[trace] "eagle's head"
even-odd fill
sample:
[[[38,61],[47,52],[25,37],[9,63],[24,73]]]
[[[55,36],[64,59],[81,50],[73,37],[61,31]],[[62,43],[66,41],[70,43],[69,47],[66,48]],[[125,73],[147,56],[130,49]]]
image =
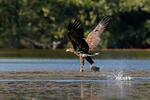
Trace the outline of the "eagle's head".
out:
[[[70,52],[70,49],[66,49],[66,52]]]

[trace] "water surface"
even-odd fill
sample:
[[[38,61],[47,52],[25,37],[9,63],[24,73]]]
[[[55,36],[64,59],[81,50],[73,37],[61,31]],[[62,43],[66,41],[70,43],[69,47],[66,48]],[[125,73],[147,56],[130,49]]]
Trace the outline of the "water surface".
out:
[[[75,69],[80,68],[80,63],[79,59],[23,59],[9,58],[2,59],[1,57],[0,62],[0,70],[13,70],[30,69],[39,69],[37,68],[44,69]],[[150,60],[142,59],[141,60],[139,59],[121,59],[103,59],[105,60],[99,59],[95,59],[94,62],[95,62],[94,65],[101,68],[102,69],[150,69]],[[89,64],[86,60],[85,63],[84,67],[85,69],[89,69]]]
[[[100,67],[101,71],[96,73],[90,72],[86,72],[82,73],[70,71],[67,69],[77,69],[77,72],[80,68],[80,63],[79,59],[45,59],[37,58],[39,59],[13,58],[1,58],[0,61],[0,99],[5,100],[62,100],[150,100],[149,93],[150,95],[150,75],[145,72],[150,70],[150,59],[95,59],[94,65]],[[116,77],[123,77],[127,75],[131,77],[132,80],[126,80],[122,81],[120,80],[116,80]],[[89,71],[89,66],[88,62],[85,62],[84,68]],[[40,71],[40,69],[45,69],[46,71]],[[24,73],[25,68],[28,70]],[[54,71],[47,71],[48,70],[52,70],[55,69]],[[59,72],[56,70],[60,70],[64,70]],[[118,73],[121,72],[121,75]],[[38,71],[35,70],[39,69]],[[126,70],[126,72],[123,71]]]
[[[44,100],[42,99],[51,100],[148,100],[150,99],[149,95],[150,91],[149,92],[150,84],[150,83],[146,81],[111,81],[91,80],[93,81],[85,80],[78,80],[74,81],[68,80],[70,81],[64,80],[57,80],[37,81],[28,80],[24,81],[19,80],[21,81],[6,81],[0,82],[0,98],[4,100],[18,99],[19,100]]]

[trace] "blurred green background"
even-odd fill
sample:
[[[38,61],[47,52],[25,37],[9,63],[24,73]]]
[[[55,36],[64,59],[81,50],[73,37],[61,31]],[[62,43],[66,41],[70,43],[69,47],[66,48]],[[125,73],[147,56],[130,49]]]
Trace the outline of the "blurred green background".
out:
[[[110,19],[110,22],[102,36],[102,40],[97,48],[150,48],[150,0],[91,0],[0,0],[0,48],[13,48],[20,49],[31,48],[46,49],[66,48],[71,46],[71,44],[67,38],[67,32],[66,27],[68,23],[72,21],[75,17],[79,18],[83,24],[85,34],[85,38],[91,30],[96,26],[100,19],[107,15]]]

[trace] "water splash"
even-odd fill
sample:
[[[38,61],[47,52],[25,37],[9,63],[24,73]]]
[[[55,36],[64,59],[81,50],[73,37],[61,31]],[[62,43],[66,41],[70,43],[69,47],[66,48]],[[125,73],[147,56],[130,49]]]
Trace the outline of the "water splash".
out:
[[[116,74],[113,74],[113,75],[115,78],[115,80],[124,81],[129,81],[133,79],[129,76],[125,76],[122,70],[120,71]]]

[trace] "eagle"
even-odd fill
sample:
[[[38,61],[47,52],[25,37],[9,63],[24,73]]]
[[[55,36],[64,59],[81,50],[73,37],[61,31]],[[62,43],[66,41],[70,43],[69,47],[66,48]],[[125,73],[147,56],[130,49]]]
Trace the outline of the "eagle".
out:
[[[100,53],[94,53],[88,52],[94,49],[99,43],[101,40],[101,35],[106,27],[108,23],[109,19],[108,17],[103,17],[101,21],[99,21],[98,25],[89,33],[86,39],[84,39],[84,33],[82,25],[80,20],[79,19],[75,19],[73,22],[68,24],[67,28],[68,32],[67,30],[67,35],[72,44],[73,48],[70,48],[66,49],[66,52],[71,52],[80,57],[80,61],[81,65],[80,72],[83,72],[84,60],[85,58],[90,64],[90,68],[91,72],[94,66],[92,66],[94,62],[91,57],[91,56],[95,56],[99,54]]]

